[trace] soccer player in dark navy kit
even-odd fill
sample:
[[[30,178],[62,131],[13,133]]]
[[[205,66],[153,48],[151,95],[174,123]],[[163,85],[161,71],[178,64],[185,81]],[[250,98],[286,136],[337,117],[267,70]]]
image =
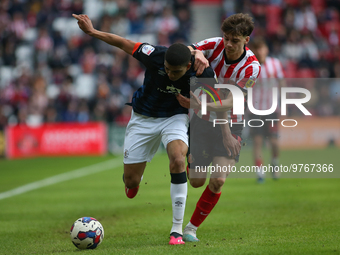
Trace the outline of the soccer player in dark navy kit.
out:
[[[189,98],[190,88],[190,79],[196,75],[192,65],[194,58],[187,47],[182,44],[173,44],[168,48],[161,46],[154,46],[147,43],[134,42],[113,34],[102,32],[94,29],[91,20],[85,15],[72,15],[77,19],[79,27],[87,34],[123,50],[137,59],[145,65],[146,69],[144,83],[133,95],[132,103],[133,111],[126,132],[124,146],[124,178],[126,195],[131,199],[137,194],[140,182],[147,162],[150,162],[162,141],[167,151],[170,163],[171,184],[170,191],[172,201],[173,223],[170,233],[170,245],[184,244],[182,237],[182,226],[187,194],[187,181],[185,168],[186,164],[185,160],[188,147],[188,138],[187,131],[189,119],[188,110],[180,105],[175,96],[179,94]],[[207,68],[200,77],[214,77],[214,73],[211,68]]]

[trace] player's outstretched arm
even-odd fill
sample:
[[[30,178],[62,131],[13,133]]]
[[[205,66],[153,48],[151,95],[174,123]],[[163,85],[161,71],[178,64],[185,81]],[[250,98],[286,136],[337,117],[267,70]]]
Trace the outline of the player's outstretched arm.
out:
[[[92,22],[88,16],[83,14],[78,15],[74,14],[72,14],[73,17],[78,20],[78,24],[79,28],[85,32],[87,34],[91,36],[101,40],[109,44],[119,48],[123,50],[127,53],[131,55],[132,55],[133,49],[136,43],[130,40],[124,38],[117,35],[104,32],[94,29]]]
[[[222,104],[222,106],[220,103],[216,104],[214,102],[208,103],[207,104],[207,111],[224,112],[229,111],[233,106],[233,100],[232,93],[228,93],[227,97],[226,98],[221,100]]]
[[[216,104],[214,102],[208,103],[207,104],[207,111],[223,112],[231,110],[233,107],[233,98],[232,93],[228,93],[227,98],[222,100],[221,99],[222,105],[220,103]],[[246,96],[246,93],[243,92],[244,96]]]
[[[208,103],[207,104],[207,111],[224,112],[226,112],[233,108],[233,98],[231,93],[229,93],[226,99],[221,100],[222,104],[215,104],[214,102]],[[201,108],[201,102],[197,96],[192,92],[190,92],[191,96],[193,96],[189,99],[180,94],[176,95],[176,97],[182,107],[189,109],[196,109],[200,110]]]

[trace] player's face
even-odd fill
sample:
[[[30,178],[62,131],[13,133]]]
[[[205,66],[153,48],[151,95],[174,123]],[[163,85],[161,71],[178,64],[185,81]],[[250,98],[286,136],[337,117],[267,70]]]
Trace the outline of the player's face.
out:
[[[181,78],[189,69],[191,65],[191,63],[190,63],[186,66],[173,66],[168,64],[166,60],[164,63],[165,71],[171,81],[175,81]]]
[[[232,60],[230,61],[236,60],[242,55],[244,51],[244,47],[249,41],[249,36],[243,37],[245,36],[232,36],[234,35],[224,33],[223,38],[225,50],[228,60]]]

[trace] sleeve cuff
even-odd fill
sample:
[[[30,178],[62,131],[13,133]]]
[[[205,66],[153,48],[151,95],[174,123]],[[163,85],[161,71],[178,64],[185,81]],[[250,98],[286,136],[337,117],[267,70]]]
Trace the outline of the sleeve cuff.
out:
[[[134,47],[132,52],[132,56],[135,52],[136,50],[137,52],[137,50],[142,43],[138,42],[134,45]]]
[[[194,44],[190,44],[192,45],[188,45],[190,46],[196,50],[197,50],[197,48]]]

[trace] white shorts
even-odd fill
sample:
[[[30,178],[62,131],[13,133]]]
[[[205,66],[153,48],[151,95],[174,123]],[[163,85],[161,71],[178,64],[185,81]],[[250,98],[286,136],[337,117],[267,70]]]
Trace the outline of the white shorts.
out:
[[[167,148],[167,144],[175,140],[181,140],[188,145],[188,133],[187,135],[189,119],[187,114],[179,114],[169,117],[161,118],[149,117],[136,113],[132,110],[131,118],[126,129],[124,145],[124,164],[129,164],[145,162],[150,162],[158,149],[161,141],[163,142],[165,148]]]

